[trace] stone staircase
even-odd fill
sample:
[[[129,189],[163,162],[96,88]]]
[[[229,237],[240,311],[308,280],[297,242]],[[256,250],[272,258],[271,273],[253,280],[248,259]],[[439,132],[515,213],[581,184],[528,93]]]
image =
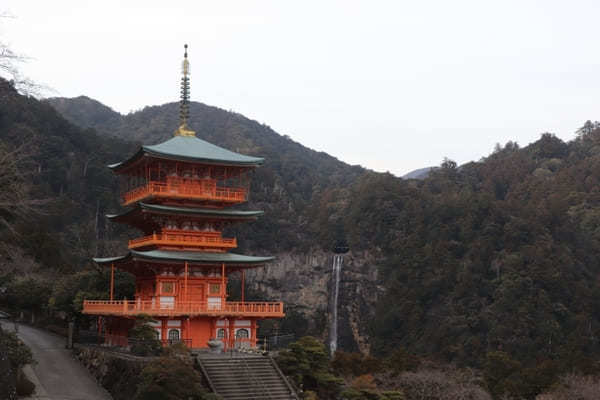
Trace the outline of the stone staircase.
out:
[[[211,390],[226,400],[299,400],[293,389],[272,358],[268,356],[238,353],[240,354],[197,354],[197,360]]]

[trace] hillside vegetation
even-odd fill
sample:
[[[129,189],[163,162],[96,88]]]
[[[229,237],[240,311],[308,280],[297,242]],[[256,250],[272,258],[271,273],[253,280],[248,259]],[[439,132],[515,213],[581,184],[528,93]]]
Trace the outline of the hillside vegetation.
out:
[[[403,180],[388,174],[359,171],[296,145],[259,124],[240,125],[247,120],[238,115],[194,103],[193,119],[200,137],[246,153],[267,156],[267,165],[257,173],[258,195],[264,208],[276,210],[285,199],[287,210],[280,208],[264,228],[264,237],[272,238],[267,231],[284,228],[293,234],[278,238],[300,249],[345,238],[352,249],[377,249],[384,261],[380,274],[385,290],[371,324],[373,351],[381,356],[401,347],[409,351],[462,365],[484,368],[499,364],[513,371],[493,380],[496,393],[512,390],[530,397],[549,385],[561,372],[577,370],[587,373],[598,373],[600,322],[599,256],[600,240],[600,129],[589,121],[568,144],[551,134],[543,134],[538,141],[523,148],[512,142],[497,147],[490,156],[458,168],[452,160],[446,160],[424,180]],[[143,110],[123,117],[117,135],[153,142],[167,138],[176,122],[175,103]],[[261,198],[262,187],[274,181],[284,190],[284,198],[276,196],[277,191],[264,190],[270,195]],[[77,113],[74,99],[71,113]],[[290,218],[292,209],[298,219]],[[333,172],[321,177],[324,170]]]
[[[35,315],[45,315],[49,312],[63,312],[71,318],[77,316],[86,293],[91,293],[105,299],[108,288],[108,278],[105,272],[93,267],[91,257],[114,251],[122,245],[119,228],[106,226],[102,215],[105,210],[117,207],[117,198],[113,195],[118,189],[117,181],[105,165],[117,161],[135,149],[135,144],[112,138],[101,137],[92,130],[79,128],[65,120],[52,107],[33,98],[19,95],[9,82],[0,79],[0,205],[0,307],[16,310],[24,310]],[[119,296],[132,296],[131,279],[119,274],[117,289]],[[106,229],[116,229],[112,234]]]
[[[421,356],[483,370],[487,387],[498,397],[505,392],[530,398],[548,388],[564,372],[598,373],[600,322],[599,258],[600,254],[600,131],[595,124],[587,124],[573,141],[566,143],[548,133],[524,149],[512,142],[498,147],[487,158],[459,167],[447,159],[424,180],[406,180],[353,167],[304,147],[245,117],[193,102],[191,127],[204,139],[246,154],[264,156],[268,162],[256,172],[249,207],[268,211],[263,219],[238,229],[244,250],[253,253],[289,251],[301,252],[313,247],[329,247],[344,239],[352,249],[370,249],[381,256],[380,282],[384,290],[374,317],[364,316],[364,323],[371,325],[373,354],[383,356],[401,348]],[[176,123],[176,104],[151,107],[124,117],[86,98],[86,109],[77,109],[78,99],[49,101],[82,128],[67,122],[46,103],[18,95],[7,82],[1,82],[0,139],[7,150],[16,148],[26,140],[31,142],[27,174],[21,177],[29,198],[53,200],[28,217],[4,208],[2,216],[11,224],[2,228],[3,273],[13,284],[0,300],[13,301],[21,289],[47,302],[22,305],[76,311],[78,302],[85,293],[106,294],[105,279],[88,264],[90,255],[115,253],[125,232],[96,223],[96,216],[118,208],[114,176],[103,165],[125,158],[137,146],[127,140],[155,143],[171,136]],[[40,285],[19,286],[18,268],[32,270],[28,277]],[[124,277],[118,295],[126,295],[130,289]]]

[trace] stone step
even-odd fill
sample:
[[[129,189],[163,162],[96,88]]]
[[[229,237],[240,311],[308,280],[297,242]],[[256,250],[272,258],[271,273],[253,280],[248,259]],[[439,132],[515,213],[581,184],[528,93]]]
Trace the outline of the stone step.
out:
[[[242,399],[246,400],[251,398],[262,399],[271,399],[275,398],[284,399],[293,399],[293,395],[286,393],[281,393],[277,394],[273,393],[271,394],[261,393],[245,392],[247,393],[231,394],[224,394],[220,393],[219,395],[223,398],[228,400],[235,399]]]
[[[244,373],[246,372],[238,371],[213,371],[207,370],[210,375],[211,373],[211,376],[219,377],[221,376],[228,377],[237,373]],[[274,375],[270,372],[268,371],[253,371],[249,373],[249,375],[257,377],[263,376],[268,377]],[[279,378],[279,376],[276,377]]]
[[[246,365],[256,367],[263,367],[270,366],[272,365],[268,362],[259,362],[261,363],[255,362],[257,363],[208,363],[204,365],[208,368],[218,368],[231,367],[235,367],[241,365]]]
[[[213,386],[216,393],[226,400],[298,400],[297,396],[293,393],[274,365],[270,358],[260,355],[251,355],[231,358],[226,356],[204,356],[198,355],[198,360]]]
[[[290,394],[289,390],[275,389],[262,390],[254,389],[246,388],[248,389],[238,390],[230,390],[224,389],[219,392],[219,394],[224,395],[229,394],[250,393],[259,394],[263,394],[267,393],[275,395],[275,394],[279,395],[284,394],[288,395]]]
[[[219,388],[220,392],[227,391],[229,392],[238,391],[254,390],[255,391],[266,391],[263,389],[263,385],[257,386],[235,386],[235,383],[230,382],[226,383],[220,382],[222,383],[213,383],[215,388]],[[278,386],[266,384],[264,386],[268,388],[268,391],[276,392],[280,391],[290,393],[289,389],[285,386]]]

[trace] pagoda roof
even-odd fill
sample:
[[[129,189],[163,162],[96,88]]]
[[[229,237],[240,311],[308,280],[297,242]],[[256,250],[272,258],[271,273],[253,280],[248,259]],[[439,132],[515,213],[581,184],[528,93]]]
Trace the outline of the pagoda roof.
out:
[[[154,204],[139,202],[136,206],[118,214],[107,214],[106,217],[115,221],[139,212],[146,212],[159,214],[176,215],[189,215],[203,217],[211,217],[219,219],[233,219],[244,220],[255,219],[265,213],[262,211],[224,210],[218,209],[198,208],[173,206]]]
[[[175,136],[164,142],[154,145],[143,145],[138,152],[128,159],[122,162],[110,165],[108,167],[114,170],[119,170],[133,163],[144,155],[148,155],[157,158],[179,161],[198,162],[217,165],[251,167],[257,166],[263,163],[263,158],[248,156],[225,149],[193,136]]]
[[[140,251],[130,250],[128,254],[122,256],[106,258],[92,258],[98,264],[121,263],[136,260],[145,261],[184,262],[188,262],[196,264],[223,264],[241,266],[253,266],[262,264],[274,260],[274,257],[260,257],[243,255],[232,253],[211,253],[195,251],[178,251],[160,250]]]

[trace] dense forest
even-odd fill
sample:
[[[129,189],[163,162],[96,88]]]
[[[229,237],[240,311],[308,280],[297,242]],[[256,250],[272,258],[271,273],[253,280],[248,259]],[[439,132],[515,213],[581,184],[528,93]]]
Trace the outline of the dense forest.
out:
[[[93,267],[90,257],[123,245],[117,240],[110,240],[102,214],[106,209],[119,206],[113,193],[118,189],[117,182],[104,165],[115,161],[134,150],[136,144],[116,139],[99,136],[92,130],[83,130],[66,121],[50,106],[31,97],[19,95],[8,81],[0,79],[0,153],[2,192],[0,202],[0,281],[2,285],[0,301],[5,307],[29,310],[35,313],[60,312],[70,315],[76,313],[86,292],[96,293],[104,299],[107,287],[106,273]],[[123,277],[123,287],[118,287],[119,295],[131,295],[132,288],[130,279]]]
[[[326,154],[315,152],[241,115],[196,103],[191,104],[191,127],[205,140],[246,154],[263,156],[269,161],[255,172],[249,208],[267,210],[264,219],[237,229],[245,252],[305,251],[314,246],[329,247],[343,239],[352,249],[372,249],[381,260],[379,275],[384,291],[374,316],[364,316],[364,323],[370,326],[373,355],[379,357],[404,353],[400,360],[415,357],[484,371],[485,385],[496,396],[508,393],[530,398],[549,387],[567,372],[598,374],[600,323],[600,264],[600,130],[597,123],[587,122],[567,144],[548,132],[524,148],[511,141],[480,160],[460,166],[446,159],[423,180],[404,179],[345,164]],[[8,82],[0,80],[0,149],[5,171],[16,170],[5,182],[16,189],[3,192],[16,194],[0,202],[1,285],[0,302],[45,312],[50,310],[79,319],[80,301],[86,296],[106,297],[106,275],[88,262],[91,256],[120,252],[127,234],[124,228],[104,224],[102,213],[117,210],[116,181],[105,165],[126,158],[140,142],[155,143],[170,137],[176,125],[176,103],[152,107],[124,116],[88,98],[39,100],[19,95]],[[131,281],[125,276],[119,277],[118,296],[131,296]]]
[[[193,108],[199,136],[222,145],[267,157],[269,163],[259,174],[258,185],[268,185],[267,175],[273,174],[286,191],[287,209],[298,210],[304,221],[287,219],[293,232],[290,245],[302,249],[319,243],[332,243],[343,237],[353,249],[379,249],[384,260],[380,277],[386,289],[374,318],[370,322],[374,354],[384,355],[401,346],[415,353],[466,366],[484,367],[491,354],[506,356],[505,362],[520,366],[516,375],[539,374],[553,376],[572,369],[595,374],[600,366],[594,361],[600,350],[599,287],[600,221],[598,181],[600,170],[600,131],[597,123],[588,122],[578,131],[575,139],[567,143],[548,133],[524,148],[513,142],[497,146],[488,157],[459,167],[451,160],[446,160],[424,180],[403,180],[391,175],[358,170],[304,149],[298,144],[295,150],[288,139],[275,135],[266,127],[250,121],[250,127],[239,122],[249,122],[241,116],[194,102]],[[171,135],[167,127],[175,124],[175,103],[143,110],[118,119],[113,116],[105,127],[96,123],[96,128],[107,133],[116,126],[113,134],[153,142]],[[80,99],[52,100],[66,116],[77,114]],[[280,198],[268,196],[260,199],[267,208],[282,207]],[[283,220],[268,220],[271,229]]]

